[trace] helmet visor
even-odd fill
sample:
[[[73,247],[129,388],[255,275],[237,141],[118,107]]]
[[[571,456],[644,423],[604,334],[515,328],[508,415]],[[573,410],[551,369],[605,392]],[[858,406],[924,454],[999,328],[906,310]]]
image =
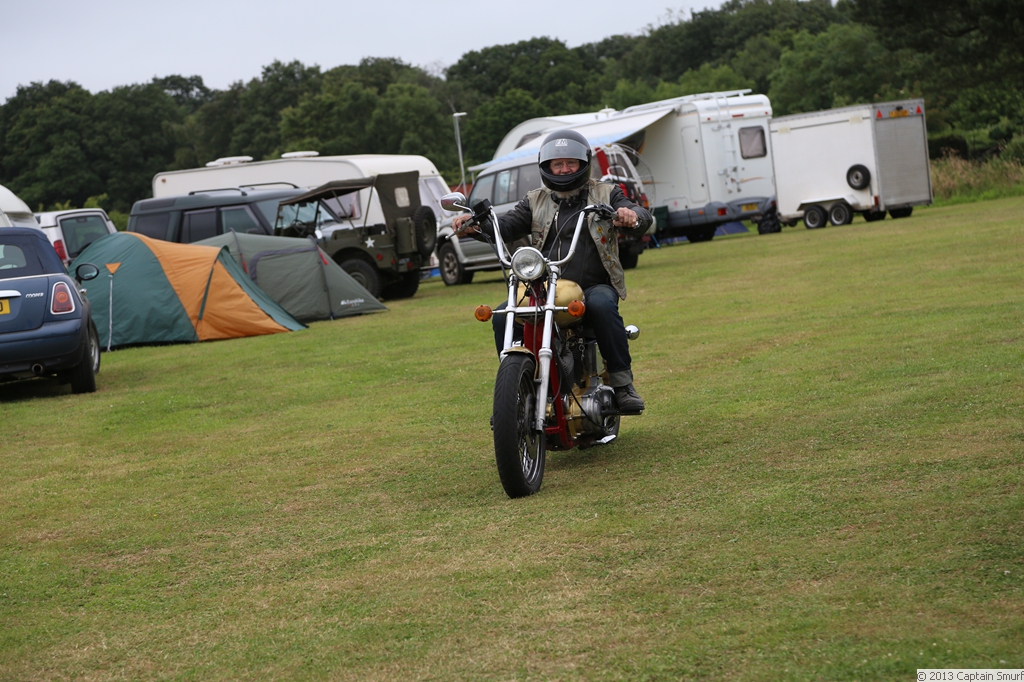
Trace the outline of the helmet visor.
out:
[[[567,158],[570,159],[576,159],[582,162],[588,161],[590,151],[589,147],[571,138],[558,138],[547,141],[541,148],[539,154],[539,163],[541,164],[557,159]]]

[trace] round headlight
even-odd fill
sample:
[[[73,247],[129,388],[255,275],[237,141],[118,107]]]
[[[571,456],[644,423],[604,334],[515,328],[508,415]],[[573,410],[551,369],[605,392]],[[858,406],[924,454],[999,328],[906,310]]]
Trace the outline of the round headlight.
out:
[[[513,254],[511,261],[511,266],[514,273],[520,281],[531,282],[536,280],[545,274],[546,267],[545,260],[540,251],[532,247],[522,247]]]

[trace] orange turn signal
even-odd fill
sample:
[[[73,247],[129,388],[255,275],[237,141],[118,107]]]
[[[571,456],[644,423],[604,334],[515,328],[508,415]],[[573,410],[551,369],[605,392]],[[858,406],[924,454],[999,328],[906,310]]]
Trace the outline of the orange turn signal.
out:
[[[478,321],[485,322],[490,320],[492,316],[492,312],[491,308],[485,305],[479,305],[475,310],[475,317]]]
[[[567,311],[570,316],[577,318],[581,317],[585,314],[586,306],[581,300],[572,300],[567,307]]]

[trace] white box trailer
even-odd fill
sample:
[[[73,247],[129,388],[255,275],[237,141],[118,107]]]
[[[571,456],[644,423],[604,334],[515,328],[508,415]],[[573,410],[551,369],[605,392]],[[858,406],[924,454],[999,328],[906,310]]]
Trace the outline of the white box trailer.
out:
[[[267,189],[291,187],[312,189],[332,181],[375,176],[379,174],[418,171],[421,204],[431,207],[439,224],[450,223],[452,215],[441,208],[440,198],[449,192],[449,187],[432,162],[423,156],[411,155],[372,155],[320,156],[315,152],[292,152],[279,159],[255,162],[249,157],[229,157],[212,162],[205,167],[157,173],[152,180],[153,198],[185,195],[193,192],[250,187]],[[379,199],[370,188],[347,196],[349,216],[354,221],[372,225],[385,222]]]
[[[617,143],[635,150],[649,169],[652,181],[644,180],[647,194],[658,222],[658,236],[685,236],[692,242],[710,240],[721,224],[747,219],[758,220],[770,211],[775,192],[771,148],[768,142],[768,123],[773,111],[766,95],[751,95],[748,90],[692,95],[635,106],[619,111],[608,109],[590,114],[529,120],[517,126],[505,136],[492,161],[473,167],[473,171],[537,152],[546,134],[560,128],[571,128],[583,134],[593,146]]]
[[[884,218],[887,211],[894,219],[909,216],[914,206],[930,204],[933,199],[925,124],[924,102],[920,98],[901,101],[859,105],[780,117],[771,121],[770,126],[779,219],[793,225],[801,218],[809,229],[850,223],[854,213],[860,213],[869,221]]]

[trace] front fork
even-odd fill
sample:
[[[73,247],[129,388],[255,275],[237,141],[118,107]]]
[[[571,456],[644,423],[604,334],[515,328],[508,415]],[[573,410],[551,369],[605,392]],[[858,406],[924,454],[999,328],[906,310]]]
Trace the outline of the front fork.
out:
[[[537,390],[536,413],[534,417],[534,430],[545,431],[548,392],[550,384],[553,352],[551,346],[553,330],[553,318],[555,306],[555,286],[559,275],[555,268],[550,269],[546,303],[543,307],[544,313],[543,331],[539,349],[535,344],[535,338],[533,334],[524,333],[524,346],[536,355],[538,363]],[[503,359],[512,345],[515,315],[517,311],[516,300],[518,280],[512,274],[510,280],[508,299],[506,307],[506,320]]]

